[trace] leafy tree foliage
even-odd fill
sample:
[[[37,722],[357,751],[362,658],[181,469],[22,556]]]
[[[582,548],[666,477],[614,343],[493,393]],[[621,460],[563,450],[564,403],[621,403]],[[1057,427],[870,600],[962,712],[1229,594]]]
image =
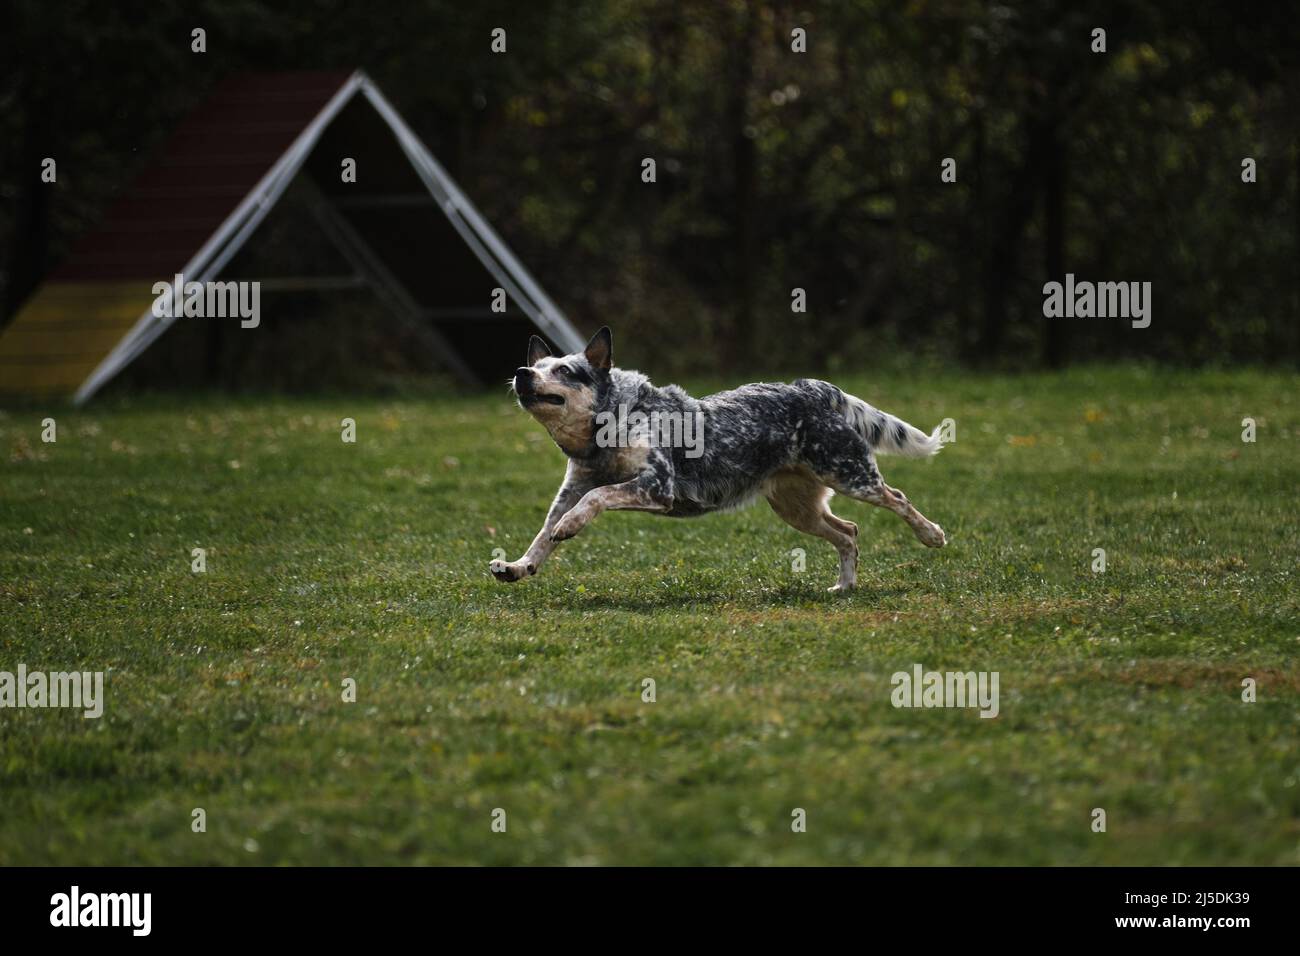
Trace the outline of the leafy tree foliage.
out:
[[[693,369],[862,367],[887,351],[1017,367],[1129,355],[1184,362],[1293,361],[1300,355],[1300,29],[1286,4],[1112,2],[932,0],[556,0],[390,4],[157,1],[146,6],[13,0],[0,33],[0,243],[5,315],[11,314],[175,122],[229,71],[361,67],[369,71],[581,326],[608,322],[626,331],[624,358]],[[1098,281],[1151,281],[1154,322],[1139,332],[1116,320],[1045,320],[1041,286],[1068,273]],[[40,159],[58,158],[59,189],[39,183]],[[806,289],[808,313],[791,315],[791,289]],[[490,52],[492,28],[507,29],[507,53]],[[207,30],[207,53],[190,52],[191,29]],[[1243,158],[1257,161],[1258,182],[1242,183]],[[656,183],[641,181],[643,158],[656,159]],[[806,30],[807,53],[792,51],[793,29]],[[941,181],[943,159],[955,159],[956,182]],[[1094,29],[1106,30],[1106,52],[1093,52]]]

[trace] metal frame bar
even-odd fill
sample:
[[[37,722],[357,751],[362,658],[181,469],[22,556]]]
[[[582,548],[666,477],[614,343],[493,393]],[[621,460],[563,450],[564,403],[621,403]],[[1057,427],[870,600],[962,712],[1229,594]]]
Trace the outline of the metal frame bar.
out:
[[[349,276],[291,276],[262,279],[257,280],[262,292],[338,291],[343,291],[360,288],[368,288],[368,283],[364,277],[357,275]]]
[[[334,196],[331,201],[339,208],[378,208],[424,206],[433,205],[436,201],[433,196],[425,193],[416,193],[412,194],[399,194],[365,195],[353,197],[345,196]]]

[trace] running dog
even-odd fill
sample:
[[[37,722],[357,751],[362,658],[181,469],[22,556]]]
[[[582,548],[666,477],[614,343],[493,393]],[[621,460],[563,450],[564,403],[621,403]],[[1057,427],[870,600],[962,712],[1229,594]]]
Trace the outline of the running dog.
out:
[[[858,526],[831,513],[828,502],[834,492],[893,511],[908,523],[921,543],[938,549],[947,543],[943,529],[923,516],[902,492],[885,484],[877,467],[876,452],[926,458],[941,450],[938,428],[931,436],[826,382],[803,378],[791,383],[751,384],[695,400],[678,386],[656,387],[642,373],[613,367],[611,331],[601,327],[582,352],[556,357],[537,335],[529,341],[526,366],[518,368],[510,384],[520,406],[541,423],[568,458],[568,470],[542,527],[525,554],[514,562],[491,561],[491,574],[509,583],[536,574],[557,544],[574,536],[605,510],[639,510],[672,517],[689,517],[744,507],[763,497],[791,527],[831,542],[840,556],[839,576],[831,591],[849,591],[856,585]]]

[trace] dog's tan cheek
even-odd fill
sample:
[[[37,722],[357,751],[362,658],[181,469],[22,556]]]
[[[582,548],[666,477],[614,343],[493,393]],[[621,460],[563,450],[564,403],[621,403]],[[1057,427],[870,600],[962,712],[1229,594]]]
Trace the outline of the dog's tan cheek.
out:
[[[562,406],[554,406],[551,420],[547,426],[557,444],[569,451],[578,451],[588,446],[594,434],[591,410],[591,397],[578,390],[565,389],[566,404]]]
[[[574,450],[585,448],[591,441],[593,433],[589,416],[576,421],[567,420],[556,423],[553,433],[557,440],[563,447]]]
[[[555,405],[540,403],[532,405],[527,409],[533,417],[546,428],[554,441],[566,451],[577,452],[587,448],[594,433],[591,410],[593,397],[584,390],[571,388],[548,375],[539,365],[539,388],[547,393],[562,393],[565,398],[565,405]]]

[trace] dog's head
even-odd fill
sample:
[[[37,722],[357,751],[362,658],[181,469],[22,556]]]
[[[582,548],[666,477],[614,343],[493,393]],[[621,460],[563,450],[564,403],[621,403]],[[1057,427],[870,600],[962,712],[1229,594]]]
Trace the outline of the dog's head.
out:
[[[602,327],[592,338],[583,351],[554,357],[545,343],[535,335],[529,341],[526,365],[517,369],[511,385],[520,405],[542,424],[561,448],[569,454],[581,454],[590,447],[595,429],[594,421],[598,396],[608,383],[612,361],[612,336],[608,327]]]

